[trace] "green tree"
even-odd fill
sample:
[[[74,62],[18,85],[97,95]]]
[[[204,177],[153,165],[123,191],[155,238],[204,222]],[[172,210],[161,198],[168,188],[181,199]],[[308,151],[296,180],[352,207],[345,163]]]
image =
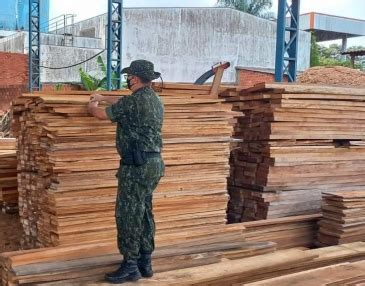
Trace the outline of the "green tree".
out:
[[[218,0],[217,3],[218,6],[231,8],[244,12],[257,16],[265,18],[269,18],[270,14],[268,11],[272,6],[272,0]]]
[[[87,73],[81,68],[79,69],[80,79],[81,77],[81,82],[84,88],[89,91],[100,90],[106,90],[107,88],[107,69],[101,57],[102,56],[98,56],[97,61],[99,67],[104,77],[100,79],[93,76]],[[117,81],[117,77],[115,73],[113,73],[112,76],[112,85],[116,87]],[[126,88],[126,82],[122,83],[122,88]]]
[[[311,46],[311,56],[310,63],[311,67],[314,66],[341,66],[352,67],[349,59],[341,54],[342,50],[341,45],[337,44],[332,44],[327,47],[322,45],[319,45],[316,41],[315,37],[312,33]],[[355,68],[362,68],[364,64],[365,57],[357,57],[355,64]],[[355,50],[361,50],[365,49],[364,47],[360,46],[353,46],[347,49],[348,51]]]

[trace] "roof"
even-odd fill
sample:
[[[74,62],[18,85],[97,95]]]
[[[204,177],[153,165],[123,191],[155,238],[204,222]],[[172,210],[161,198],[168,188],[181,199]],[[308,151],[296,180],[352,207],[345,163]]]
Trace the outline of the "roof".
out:
[[[349,18],[338,16],[325,14],[321,13],[311,12],[306,14],[302,14],[300,17],[300,29],[307,31],[313,31],[316,36],[317,41],[321,42],[322,41],[336,40],[346,38],[365,36],[365,20]]]
[[[236,66],[235,68],[238,70],[245,70],[257,72],[266,73],[275,74],[275,70],[274,69],[264,68],[248,67]]]
[[[340,53],[343,55],[359,56],[364,56],[365,54],[365,49],[361,50],[347,51]]]

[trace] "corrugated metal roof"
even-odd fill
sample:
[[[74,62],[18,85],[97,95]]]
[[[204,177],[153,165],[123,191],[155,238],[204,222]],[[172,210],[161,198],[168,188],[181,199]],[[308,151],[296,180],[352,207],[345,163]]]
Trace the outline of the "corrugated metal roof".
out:
[[[300,16],[300,29],[308,31],[314,31],[317,41],[324,41],[355,37],[365,36],[365,20],[349,18],[338,16],[324,14],[320,13],[312,12]]]

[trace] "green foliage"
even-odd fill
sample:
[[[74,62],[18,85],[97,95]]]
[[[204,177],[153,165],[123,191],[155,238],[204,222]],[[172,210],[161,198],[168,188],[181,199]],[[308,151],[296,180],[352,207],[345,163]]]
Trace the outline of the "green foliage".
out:
[[[231,8],[244,12],[257,16],[265,18],[269,18],[271,14],[267,12],[272,6],[272,0],[218,0],[217,3],[218,6]]]
[[[310,65],[311,67],[315,66],[319,66],[320,64],[319,46],[316,41],[316,37],[315,37],[314,33],[311,33],[311,48],[310,61]]]
[[[100,69],[103,74],[103,78],[99,79],[87,73],[81,68],[79,70],[81,81],[85,89],[89,91],[100,90],[107,90],[107,69],[100,55],[99,57],[98,55],[97,62]],[[116,73],[112,73],[112,85],[115,86],[117,85],[117,77]],[[126,83],[122,81],[122,88],[126,88]]]
[[[63,84],[61,83],[57,83],[55,86],[55,90],[57,91],[61,91],[63,88]]]
[[[352,67],[349,59],[341,54],[341,45],[337,44],[332,44],[327,47],[322,45],[319,45],[316,41],[315,37],[312,33],[311,46],[311,56],[310,65],[311,67],[316,66],[339,66]],[[362,63],[365,59],[364,57],[358,57],[355,63],[355,68],[361,69],[363,65]],[[365,49],[364,47],[358,46],[353,46],[346,50],[350,50],[348,51],[354,50]]]
[[[92,76],[87,73],[81,68],[80,67],[79,71],[81,79],[81,82],[84,88],[89,91],[100,90],[100,80]]]
[[[97,62],[102,72],[106,74],[107,73],[107,69],[100,55],[99,57],[98,55]]]

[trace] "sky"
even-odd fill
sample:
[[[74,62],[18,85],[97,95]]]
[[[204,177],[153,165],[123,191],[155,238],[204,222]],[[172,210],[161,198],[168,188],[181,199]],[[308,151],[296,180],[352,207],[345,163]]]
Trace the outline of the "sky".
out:
[[[301,6],[300,13],[317,12],[365,20],[365,0],[301,0]],[[107,12],[107,6],[108,0],[50,0],[50,18],[53,18],[62,14],[76,14],[75,21],[80,21]],[[124,7],[214,7],[217,1],[215,0],[124,0]],[[350,39],[348,41],[348,46],[357,45],[361,45],[365,46],[365,37]],[[276,13],[278,0],[273,0],[273,6],[271,10]]]

